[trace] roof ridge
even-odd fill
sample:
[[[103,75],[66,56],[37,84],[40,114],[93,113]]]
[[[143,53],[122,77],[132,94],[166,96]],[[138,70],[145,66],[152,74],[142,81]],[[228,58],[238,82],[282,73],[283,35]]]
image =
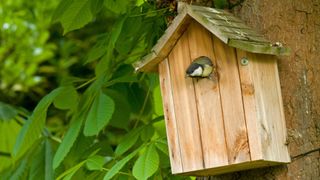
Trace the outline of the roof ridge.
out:
[[[222,10],[206,7],[194,5],[189,5],[184,3],[178,7],[179,14],[174,19],[163,35],[154,46],[151,53],[146,56],[140,61],[133,64],[137,71],[152,71],[156,65],[164,59],[165,59],[180,37],[188,27],[192,20],[195,20],[219,39],[229,46],[241,49],[242,50],[254,53],[277,55],[287,55],[290,53],[290,49],[284,47],[279,43],[272,44],[271,42],[267,40],[260,34],[248,26],[239,18],[235,17],[232,13]]]

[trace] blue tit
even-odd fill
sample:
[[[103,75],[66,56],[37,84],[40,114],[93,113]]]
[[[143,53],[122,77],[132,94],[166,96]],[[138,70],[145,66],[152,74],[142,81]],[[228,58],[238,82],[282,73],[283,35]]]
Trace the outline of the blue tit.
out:
[[[208,57],[204,56],[200,56],[194,60],[193,61],[189,66],[186,71],[186,75],[187,77],[198,78],[207,78],[211,79],[211,74],[214,68],[212,63],[210,59]]]

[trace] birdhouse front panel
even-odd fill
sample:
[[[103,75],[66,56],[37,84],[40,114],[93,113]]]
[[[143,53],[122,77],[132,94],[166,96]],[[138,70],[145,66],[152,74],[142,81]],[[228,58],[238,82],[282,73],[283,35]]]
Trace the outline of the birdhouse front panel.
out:
[[[163,100],[172,172],[176,174],[211,175],[289,162],[290,160],[285,142],[286,134],[278,74],[276,61],[273,56],[254,54],[228,46],[196,21],[191,21],[185,30],[174,45],[167,57],[159,63],[160,82]],[[197,79],[186,77],[186,70],[193,60],[201,56],[206,56],[211,60],[217,72],[212,79],[205,78]]]

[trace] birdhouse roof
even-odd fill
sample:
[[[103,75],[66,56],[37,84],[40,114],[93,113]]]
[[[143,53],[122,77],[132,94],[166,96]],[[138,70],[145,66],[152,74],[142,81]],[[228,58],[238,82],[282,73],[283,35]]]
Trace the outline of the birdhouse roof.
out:
[[[150,53],[134,64],[137,71],[152,71],[156,70],[156,65],[166,58],[177,41],[187,28],[192,20],[196,21],[222,41],[232,47],[238,48],[242,50],[254,53],[277,55],[287,55],[290,53],[289,49],[282,46],[281,43],[272,43],[264,38],[263,36],[246,25],[243,21],[227,11],[206,7],[183,4],[179,9],[180,11],[171,24],[167,29],[162,37],[158,41],[156,45],[152,49]]]

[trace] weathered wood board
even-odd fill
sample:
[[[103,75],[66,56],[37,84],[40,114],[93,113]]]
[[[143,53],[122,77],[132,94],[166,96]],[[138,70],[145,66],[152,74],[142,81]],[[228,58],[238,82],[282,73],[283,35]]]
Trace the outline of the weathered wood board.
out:
[[[172,171],[175,174],[202,175],[212,175],[279,164],[291,162],[286,145],[286,132],[281,93],[276,61],[274,56],[254,54],[229,46],[222,41],[197,22],[192,21],[172,49],[167,57],[158,66],[164,109]],[[185,71],[192,61],[200,56],[206,56],[210,58],[218,71],[218,78],[197,80],[185,77]],[[248,64],[241,63],[243,57],[249,60]]]
[[[223,117],[221,104],[220,93],[217,77],[212,80],[208,79],[194,80],[194,84],[195,90],[197,106],[201,135],[202,142],[202,146],[204,157],[205,167],[214,167],[228,164],[228,156],[226,146],[224,127]],[[187,32],[189,41],[190,55],[191,59],[195,59],[201,56],[206,56],[213,60],[213,63],[217,63],[213,52],[213,48],[211,38],[211,34],[198,23],[194,21],[190,26]]]
[[[180,150],[178,131],[177,127],[176,120],[174,105],[172,91],[171,81],[168,62],[168,59],[163,60],[159,65],[160,84],[163,103],[166,127],[166,131],[168,139],[169,153],[171,161],[170,161],[172,169],[172,173],[177,173],[182,172],[182,166]]]
[[[244,115],[243,106],[239,76],[235,52],[235,49],[226,45],[220,40],[215,37],[213,37],[214,50],[218,64],[220,93],[222,101],[222,105],[226,135],[227,148],[229,161],[229,164],[232,164],[241,162],[250,161],[250,156],[247,133],[247,129]]]
[[[170,77],[176,77],[171,79],[172,85],[172,89],[174,104],[174,108],[176,116],[176,122],[178,130],[180,146],[181,156],[184,171],[190,171],[198,169],[204,168],[204,163],[201,140],[199,124],[197,112],[196,102],[193,83],[191,78],[185,78],[185,71],[189,65],[191,61],[189,52],[188,39],[187,33],[184,33],[175,46],[169,55],[168,59],[169,61]]]

